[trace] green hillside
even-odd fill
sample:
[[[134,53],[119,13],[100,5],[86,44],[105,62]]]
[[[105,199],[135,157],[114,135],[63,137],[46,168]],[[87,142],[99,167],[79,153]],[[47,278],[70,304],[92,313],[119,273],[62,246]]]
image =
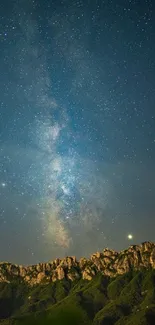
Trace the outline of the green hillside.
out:
[[[132,272],[113,278],[106,277],[99,274],[90,281],[82,280],[77,280],[72,282],[68,280],[57,281],[48,285],[42,284],[30,287],[23,282],[15,281],[11,283],[0,283],[0,324],[7,325],[39,325],[43,324],[48,325],[68,325],[72,324],[77,325],[87,324],[102,325],[151,325],[155,325],[155,270],[144,270],[142,271]]]

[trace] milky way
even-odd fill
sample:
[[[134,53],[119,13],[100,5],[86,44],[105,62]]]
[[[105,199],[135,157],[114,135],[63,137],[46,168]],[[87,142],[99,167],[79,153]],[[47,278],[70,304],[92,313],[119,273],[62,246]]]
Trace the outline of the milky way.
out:
[[[144,1],[140,8],[137,2],[105,1],[90,3],[86,1],[63,1],[59,4],[55,1],[16,1],[8,8],[4,0],[2,3],[0,42],[0,99],[0,252],[0,259],[25,264],[48,260],[60,256],[73,254],[78,256],[87,255],[108,246],[115,249],[122,249],[130,243],[136,243],[147,240],[155,240],[153,231],[155,224],[154,218],[155,208],[155,175],[154,171],[155,155],[155,113],[154,109],[155,71],[154,22],[153,13],[153,1]]]

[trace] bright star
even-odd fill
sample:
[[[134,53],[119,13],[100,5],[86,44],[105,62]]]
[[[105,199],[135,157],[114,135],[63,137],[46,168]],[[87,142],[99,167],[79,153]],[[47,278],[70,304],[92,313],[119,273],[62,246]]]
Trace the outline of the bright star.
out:
[[[133,235],[132,234],[128,234],[127,238],[130,240],[134,239],[133,238]]]
[[[6,183],[2,182],[4,183],[1,183],[1,185],[2,187],[6,187]]]

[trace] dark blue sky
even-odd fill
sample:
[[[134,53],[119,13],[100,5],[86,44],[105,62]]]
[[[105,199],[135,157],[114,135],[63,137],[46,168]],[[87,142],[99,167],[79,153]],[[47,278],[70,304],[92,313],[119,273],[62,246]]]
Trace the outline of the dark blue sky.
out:
[[[0,23],[0,248],[0,259],[25,264],[48,260],[58,256],[73,254],[79,256],[87,255],[94,251],[109,247],[116,249],[122,249],[130,244],[128,237],[130,233],[133,237],[130,243],[137,243],[148,240],[154,241],[155,211],[155,104],[155,4],[151,1],[88,1],[30,1],[22,0],[11,3],[2,0]]]

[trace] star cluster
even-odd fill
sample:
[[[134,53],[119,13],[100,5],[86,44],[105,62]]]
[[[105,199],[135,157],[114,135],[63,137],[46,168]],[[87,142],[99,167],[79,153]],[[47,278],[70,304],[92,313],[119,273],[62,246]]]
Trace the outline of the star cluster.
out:
[[[145,0],[140,6],[138,1],[123,1],[119,0],[109,1],[45,1],[17,0],[8,6],[6,2],[2,0],[0,28],[0,199],[0,259],[26,264],[47,260],[59,256],[73,254],[78,256],[85,255],[108,246],[115,249],[122,249],[130,243],[148,240],[155,240],[153,231],[155,224],[154,218],[155,210],[155,174],[154,170],[155,156],[155,86],[154,3],[150,0]]]

